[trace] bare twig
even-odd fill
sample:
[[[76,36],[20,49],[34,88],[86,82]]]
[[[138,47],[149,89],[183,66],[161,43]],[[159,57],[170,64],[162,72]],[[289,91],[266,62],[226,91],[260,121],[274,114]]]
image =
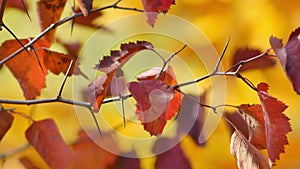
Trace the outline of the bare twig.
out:
[[[73,61],[72,59],[68,67],[67,71],[65,75],[61,86],[58,94],[57,97],[61,97],[62,92],[66,81],[68,77],[70,71],[73,63]]]
[[[160,78],[167,64],[177,55],[183,50],[185,49],[187,45],[185,44],[182,48],[172,54],[167,60],[163,59],[162,58],[163,61],[164,62],[158,77],[157,78],[157,79],[161,79]],[[161,57],[162,59],[161,55],[159,55]]]

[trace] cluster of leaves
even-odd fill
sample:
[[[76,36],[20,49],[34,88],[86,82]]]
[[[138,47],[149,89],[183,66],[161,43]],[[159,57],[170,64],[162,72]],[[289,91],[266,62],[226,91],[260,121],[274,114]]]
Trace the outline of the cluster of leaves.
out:
[[[167,121],[178,116],[183,116],[179,122],[178,133],[185,128],[187,122],[195,122],[188,134],[200,145],[199,140],[203,125],[204,108],[208,108],[216,112],[217,107],[226,105],[209,106],[205,104],[205,93],[201,96],[190,96],[184,93],[179,88],[184,85],[178,83],[172,67],[167,65],[174,55],[164,62],[163,66],[150,69],[136,76],[137,81],[128,83],[128,89],[131,94],[126,96],[126,86],[121,67],[137,53],[143,50],[156,50],[150,42],[142,41],[121,44],[120,50],[114,51],[100,60],[95,69],[104,73],[89,85],[88,96],[89,101],[87,105],[94,113],[98,112],[106,97],[117,95],[122,102],[132,96],[136,101],[136,113],[144,128],[151,135],[159,136],[163,131]],[[256,92],[261,104],[243,104],[235,107],[238,111],[234,114],[225,113],[222,117],[232,126],[233,132],[231,138],[230,152],[237,158],[237,164],[240,169],[259,168],[271,168],[279,158],[281,153],[284,153],[284,146],[288,144],[287,133],[291,131],[289,119],[283,112],[288,107],[276,98],[268,94],[268,84],[262,82],[256,87],[239,73],[246,70],[274,65],[275,61],[267,57],[269,50],[264,53],[257,50],[247,49],[239,49],[234,56],[232,66],[225,72],[219,72],[218,68],[223,56],[221,56],[214,72],[205,77],[211,77],[215,75],[233,75],[241,79]],[[23,91],[25,99],[32,100],[41,94],[41,89],[45,87],[45,81],[48,70],[55,74],[63,73],[67,76],[83,74],[75,62],[80,44],[68,44],[61,42],[68,50],[69,54],[60,53],[49,49],[55,40],[55,27],[71,19],[76,23],[96,27],[91,21],[99,16],[92,7],[92,0],[78,0],[78,4],[82,13],[77,14],[73,8],[74,14],[67,19],[60,20],[61,14],[66,4],[66,0],[49,1],[41,0],[36,3],[42,33],[35,38],[6,40],[0,47],[0,58],[6,65],[18,81]],[[36,121],[26,116],[32,123],[25,133],[27,140],[36,150],[51,168],[121,168],[126,163],[125,167],[132,168],[139,168],[139,160],[116,156],[105,151],[95,144],[84,132],[80,132],[78,140],[74,143],[68,146],[62,138],[57,127],[52,119],[47,119]],[[291,34],[287,44],[283,47],[282,40],[272,36],[270,40],[270,44],[297,93],[300,94],[300,72],[299,63],[300,47],[299,43],[300,29],[298,28]],[[168,151],[157,156],[156,168],[192,168],[179,143]],[[154,26],[158,13],[166,13],[172,4],[176,4],[174,0],[142,0],[146,19],[149,25]],[[0,141],[11,126],[16,112],[0,107]],[[167,142],[171,145],[176,140],[160,138],[152,149],[154,153],[158,148],[159,142]],[[104,132],[102,138],[98,135],[92,138],[95,140],[113,142],[109,136]],[[36,167],[26,158],[21,158],[22,163],[28,168]],[[9,6],[27,9],[25,1],[21,1],[23,5],[15,4],[11,1]],[[267,156],[260,151],[267,149]],[[200,98],[201,102],[197,102],[193,97]],[[117,7],[118,1],[110,7]],[[2,13],[5,7],[1,6]],[[201,81],[195,79],[195,83]],[[1,21],[2,27],[5,24]],[[175,162],[170,164],[171,160]]]

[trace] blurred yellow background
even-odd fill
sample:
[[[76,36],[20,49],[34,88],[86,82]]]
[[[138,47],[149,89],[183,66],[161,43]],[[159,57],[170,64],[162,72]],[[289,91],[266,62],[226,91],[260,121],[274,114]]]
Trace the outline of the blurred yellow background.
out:
[[[238,47],[249,47],[263,50],[270,48],[269,41],[270,34],[282,38],[286,42],[290,33],[300,25],[300,7],[298,1],[264,0],[177,0],[175,5],[171,7],[169,13],[183,18],[197,26],[211,41],[220,54],[228,37],[231,37],[229,47],[222,63],[226,69],[230,66],[231,58]],[[267,82],[270,86],[270,95],[278,98],[289,106],[285,113],[290,119],[293,131],[288,134],[289,144],[286,148],[286,153],[280,155],[281,160],[277,161],[275,168],[282,169],[300,169],[300,141],[300,125],[299,121],[300,98],[293,90],[278,61],[275,67],[247,71],[242,74],[256,84],[262,81]],[[205,147],[199,147],[193,143],[190,137],[185,138],[181,143],[185,153],[190,161],[193,168],[200,169],[237,168],[236,161],[229,151],[230,135],[226,124],[222,121],[216,131],[208,141]],[[57,124],[63,137],[68,144],[76,140],[80,126],[73,106],[57,103],[41,105],[28,106],[4,105],[6,109],[13,106],[18,111],[31,114],[34,119],[53,118]],[[39,32],[39,28],[36,13],[35,1],[31,1],[29,5],[29,12],[32,18],[32,23],[28,20],[25,13],[16,9],[6,9],[4,16],[4,21],[7,25],[20,38],[35,37]],[[227,78],[227,103],[237,105],[245,103],[259,103],[256,93],[239,80],[232,78]],[[10,151],[27,143],[24,133],[29,125],[28,121],[16,115],[15,120],[12,127],[0,144],[0,154]],[[22,92],[17,82],[7,68],[3,67],[0,71],[0,98],[24,99]],[[56,36],[67,41],[75,39],[85,42],[96,30],[90,29],[79,26],[75,27],[72,38],[70,34],[70,22],[58,28]],[[18,157],[29,156],[32,161],[46,169],[45,163],[31,147],[20,153],[14,154],[2,162],[4,168],[23,168],[18,161]],[[64,75],[56,76],[50,73],[47,77],[47,88],[43,89],[40,98],[54,97],[58,90]],[[124,11],[116,9],[104,10],[103,16],[95,20],[97,24],[104,25],[122,17],[137,13],[130,11]],[[150,169],[154,167],[155,157],[141,159],[142,169]],[[123,6],[142,8],[142,1],[130,0],[124,0],[119,4]],[[63,96],[72,99],[72,82],[70,77],[66,85]],[[0,41],[2,42],[12,37],[4,30],[0,34]],[[112,3],[116,1],[94,1],[95,7]],[[53,44],[52,49],[63,52],[67,52],[60,44]],[[66,6],[63,16],[69,16],[71,0]],[[193,65],[191,60],[191,69],[197,73],[198,65]],[[126,132],[133,132],[135,128],[129,127]],[[171,44],[162,44],[167,49]],[[109,106],[105,106],[104,110],[109,110]],[[161,13],[157,19],[164,17]],[[137,27],[144,22],[133,25]],[[122,123],[122,118],[116,120]],[[177,49],[170,49],[170,51],[176,51]]]

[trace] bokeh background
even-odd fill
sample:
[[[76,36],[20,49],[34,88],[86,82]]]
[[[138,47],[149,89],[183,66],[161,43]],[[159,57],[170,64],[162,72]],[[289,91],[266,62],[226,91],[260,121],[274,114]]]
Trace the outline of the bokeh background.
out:
[[[175,5],[171,7],[169,13],[183,18],[197,26],[208,37],[219,53],[221,52],[227,39],[231,37],[230,44],[222,63],[225,68],[230,67],[232,57],[236,49],[240,47],[249,47],[264,50],[270,47],[268,38],[272,35],[282,38],[286,42],[290,33],[300,25],[300,8],[298,1],[262,0],[177,0]],[[300,108],[299,97],[293,90],[278,61],[275,67],[247,71],[242,73],[255,84],[263,81],[270,84],[270,94],[285,102],[289,107],[285,112],[290,118],[293,131],[288,134],[289,144],[274,168],[283,169],[299,169],[300,145],[299,141],[300,137],[299,112]],[[191,163],[193,169],[201,169],[237,168],[236,161],[229,151],[230,134],[226,123],[221,122],[216,131],[209,139],[204,147],[199,147],[187,136],[181,143],[185,154]],[[56,103],[30,106],[4,105],[6,108],[15,107],[17,111],[29,114],[36,120],[47,118],[53,118],[57,124],[63,137],[67,143],[73,143],[77,138],[77,133],[81,128],[73,106]],[[28,2],[28,9],[33,21],[29,21],[24,12],[17,9],[9,8],[5,11],[4,18],[5,23],[20,38],[34,37],[40,32],[37,18],[35,0]],[[27,120],[15,115],[15,120],[12,127],[0,144],[0,153],[12,152],[18,147],[23,146],[27,142],[24,135],[25,131],[30,124]],[[239,80],[232,78],[226,78],[227,82],[227,103],[237,105],[245,103],[259,103],[256,93]],[[24,99],[20,88],[16,80],[5,66],[0,71],[0,98]],[[97,30],[76,25],[73,33],[70,37],[70,22],[58,28],[56,36],[67,42],[78,41],[85,42]],[[28,148],[23,151],[16,153],[1,161],[3,168],[23,168],[18,158],[22,156],[27,156],[36,164],[42,168],[47,168],[44,162],[32,148]],[[135,12],[112,9],[103,11],[102,16],[95,20],[96,25],[104,25],[124,16],[135,14]],[[40,98],[54,97],[60,86],[63,75],[56,76],[50,73],[47,77],[47,88],[43,89]],[[154,167],[155,157],[141,158],[141,168],[150,169]],[[120,5],[124,6],[142,8],[142,1],[130,0],[123,0]],[[72,78],[70,78],[64,90],[64,97],[72,98]],[[0,41],[2,42],[12,37],[3,29],[0,33]],[[103,6],[115,2],[109,0],[104,2],[95,0],[94,7]],[[66,52],[65,48],[56,42],[51,48],[58,51]],[[70,6],[73,2],[68,0],[63,16],[70,15]],[[189,65],[196,75],[200,65],[193,65],[192,60]],[[172,44],[165,44],[161,46],[174,52]],[[137,129],[128,127],[127,132],[135,131]],[[145,23],[135,23],[135,27]],[[164,15],[159,15],[158,21]],[[109,111],[110,106],[104,107]],[[113,33],[108,30],[107,34]],[[122,118],[116,120],[121,122]]]

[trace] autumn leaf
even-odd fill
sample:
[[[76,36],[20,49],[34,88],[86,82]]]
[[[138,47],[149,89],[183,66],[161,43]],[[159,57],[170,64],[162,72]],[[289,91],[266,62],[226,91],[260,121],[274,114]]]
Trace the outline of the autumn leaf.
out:
[[[241,61],[249,59],[258,55],[262,53],[261,51],[257,49],[243,48],[238,48],[235,52],[235,53],[232,60],[232,65],[234,65],[240,62]],[[243,66],[240,70],[241,71],[245,71],[251,69],[263,68],[268,67],[275,65],[275,61],[268,57],[263,57],[256,60],[254,60],[244,65]]]
[[[45,120],[38,121],[34,121],[30,127],[26,130],[26,137],[28,141],[36,150],[51,168],[60,169],[64,169],[69,168],[71,167],[72,159],[72,154],[70,150],[62,138],[57,127],[52,119],[43,119]]]
[[[70,55],[52,51],[48,50],[49,45],[47,41],[42,38],[35,42],[33,46],[35,50],[31,49],[27,52],[23,51],[7,62],[6,65],[18,81],[23,91],[24,97],[28,100],[34,99],[41,94],[41,89],[45,87],[46,82],[47,69],[56,74],[63,73],[65,74],[72,59],[74,59],[74,61],[69,75],[75,74],[79,74],[85,76],[80,70],[77,63],[75,58]],[[5,58],[20,48],[20,44],[16,39],[4,41],[0,47],[0,58],[1,60]],[[29,39],[20,39],[20,42],[25,45],[31,40]],[[39,59],[37,61],[36,57]]]
[[[50,0],[52,1],[46,0],[39,0],[37,3],[37,9],[40,25],[41,31],[43,31],[48,28],[51,24],[56,23],[60,18],[62,13],[65,6],[66,0]],[[52,29],[52,30],[47,33],[44,37],[47,39],[50,44],[52,44],[55,38],[55,28]]]
[[[153,49],[153,45],[149,42],[143,41],[138,41],[135,43],[121,44],[121,50],[119,50],[111,51],[110,56],[104,56],[102,60],[99,61],[99,64],[96,65],[95,69],[103,72],[107,73],[100,76],[93,82],[89,85],[89,99],[88,99],[91,104],[92,104],[94,112],[98,112],[103,101],[106,95],[109,85],[111,82],[117,69],[117,68],[121,68],[128,60],[138,52],[145,49]]]
[[[41,69],[40,65],[35,57],[33,50],[29,50],[30,55],[25,51],[23,51],[19,54],[7,62],[6,65],[12,73],[13,75],[18,81],[23,91],[24,96],[27,100],[32,99],[41,94],[41,89],[45,87],[45,77],[47,74],[46,68],[44,66],[43,51],[40,50],[36,51],[37,55],[43,69]],[[21,47],[18,41],[14,40],[8,40],[3,43],[0,48],[0,54],[1,52],[0,58],[1,60],[5,58]],[[39,39],[33,46],[34,48],[45,47],[49,43],[44,39]],[[25,45],[30,40],[24,39],[20,39],[20,42]]]
[[[204,146],[205,144],[204,140],[205,141],[203,129],[205,115],[204,110],[204,108],[200,106],[197,102],[198,101],[202,103],[205,103],[206,98],[206,94],[205,92],[199,96],[195,96],[189,95],[183,97],[183,100],[181,106],[180,112],[177,117],[178,125],[178,130],[177,128],[178,133],[183,134],[184,134],[188,133],[192,138],[196,144],[200,146]]]
[[[142,2],[144,10],[146,16],[146,20],[149,25],[153,27],[157,18],[158,13],[162,12],[163,13],[167,13],[169,9],[172,4],[174,5],[175,4],[175,0],[142,0]]]
[[[260,99],[264,116],[265,121],[266,135],[266,146],[268,151],[268,155],[271,162],[274,164],[277,159],[279,159],[280,154],[285,152],[284,149],[284,145],[288,145],[288,140],[286,134],[292,130],[290,126],[289,119],[283,112],[287,107],[284,103],[275,98],[271,96],[267,93],[268,87],[269,86],[265,83],[260,83],[257,88],[258,90],[258,95]]]
[[[240,131],[236,130],[232,135],[230,143],[230,150],[231,154],[237,158],[238,168],[241,169],[270,169],[270,167],[267,158],[257,149],[250,143],[248,141],[245,137]]]
[[[168,120],[174,117],[177,111],[178,112],[179,111],[182,100],[182,94],[177,91],[173,91],[175,92],[173,98],[170,102],[170,103],[166,112],[166,120]],[[163,71],[158,80],[160,80],[164,82],[169,86],[174,86],[178,84],[173,70],[171,66],[169,66],[164,70]],[[136,76],[136,77],[139,81],[146,80],[153,80],[157,79],[160,73],[162,68],[160,67],[154,67]]]
[[[300,33],[300,28],[298,28],[293,32],[292,32],[286,45],[284,46],[283,47],[282,39],[272,36],[270,38],[270,42],[271,46],[274,51],[287,75],[287,76],[291,82],[295,91],[296,91],[299,96],[300,92],[300,41],[298,37],[299,37]]]
[[[117,157],[116,155],[109,152],[102,148],[94,142],[96,140],[110,144],[115,147],[116,147],[115,142],[111,136],[107,134],[103,133],[103,137],[99,136],[99,132],[95,132],[97,137],[93,137],[93,141],[84,131],[80,131],[78,135],[79,135],[79,137],[77,141],[71,145],[73,156],[74,168],[77,169],[93,169],[98,168],[103,169],[108,168],[113,165],[116,161]]]
[[[147,131],[152,135],[157,135],[161,134],[166,123],[166,113],[168,106],[170,102],[173,97],[173,92],[164,82],[157,80],[143,80],[139,82],[130,82],[128,87],[130,92],[133,96],[137,102],[137,114],[145,129]]]
[[[73,59],[73,62],[69,73],[68,76],[71,76],[72,74],[79,75],[79,74],[88,79],[86,75],[82,72],[81,71],[78,66],[79,64],[75,61],[77,60],[77,56],[75,57],[71,56],[73,55],[65,54],[53,51],[46,49],[42,49],[44,50],[43,55],[44,53],[44,63],[45,67],[53,73],[57,75],[61,73],[67,74],[66,73],[71,62]]]
[[[157,140],[153,147],[153,153],[158,154],[157,157],[155,164],[155,169],[164,169],[168,168],[173,169],[190,169],[192,168],[189,161],[185,155],[180,145],[181,144],[174,144],[175,139],[174,139],[161,138]],[[169,149],[167,151],[160,154],[157,153],[160,152],[161,149],[165,149],[167,146]]]
[[[79,7],[82,12],[84,15],[84,16],[88,16],[90,11],[92,8],[92,6],[93,0],[77,0],[78,2]]]
[[[8,112],[0,105],[0,142],[4,136],[10,128],[12,125],[14,118],[14,116],[13,116]]]
[[[266,149],[266,136],[265,123],[264,114],[262,108],[262,106],[257,104],[253,105],[243,104],[239,106],[239,112],[242,116],[248,125],[249,134],[249,138],[248,141],[258,149]]]

